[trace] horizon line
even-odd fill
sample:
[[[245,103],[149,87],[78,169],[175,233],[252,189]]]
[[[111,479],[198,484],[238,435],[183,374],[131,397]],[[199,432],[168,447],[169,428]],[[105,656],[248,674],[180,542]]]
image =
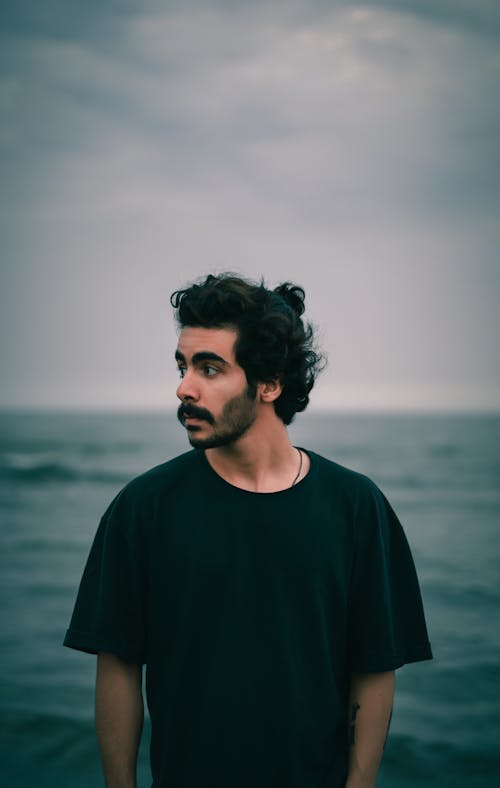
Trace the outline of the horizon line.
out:
[[[308,410],[296,413],[296,418],[305,417],[313,417],[321,414],[353,416],[488,416],[500,416],[500,405],[496,407],[477,406],[459,407],[426,406],[419,408],[411,406],[375,406],[369,407],[317,405]],[[95,406],[85,406],[67,405],[63,406],[43,405],[24,405],[20,406],[8,405],[0,405],[0,415],[48,414],[55,415],[136,415],[140,416],[155,415],[175,416],[178,407],[168,406],[164,407],[143,405],[137,406],[125,405],[109,406],[105,405]]]

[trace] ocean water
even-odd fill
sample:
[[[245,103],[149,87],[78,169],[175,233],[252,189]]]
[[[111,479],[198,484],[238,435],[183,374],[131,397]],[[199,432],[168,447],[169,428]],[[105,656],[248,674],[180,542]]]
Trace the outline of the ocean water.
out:
[[[293,441],[371,476],[386,493],[404,525],[417,565],[435,660],[407,666],[398,671],[394,716],[377,786],[381,788],[413,788],[446,786],[480,788],[500,783],[500,416],[395,416],[304,414],[290,430]],[[95,658],[61,647],[84,563],[100,516],[115,493],[134,475],[189,448],[174,414],[5,414],[0,414],[0,632],[1,786],[12,788],[86,788],[103,785],[93,729],[93,692]],[[139,788],[149,787],[147,724],[139,761]]]

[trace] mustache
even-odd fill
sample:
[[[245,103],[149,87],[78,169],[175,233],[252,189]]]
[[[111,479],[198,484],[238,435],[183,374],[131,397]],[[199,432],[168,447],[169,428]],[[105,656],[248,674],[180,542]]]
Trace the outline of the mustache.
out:
[[[188,403],[189,404],[182,404],[178,407],[177,416],[180,422],[184,424],[184,419],[189,417],[207,421],[210,424],[214,424],[214,419],[211,413],[207,410]]]

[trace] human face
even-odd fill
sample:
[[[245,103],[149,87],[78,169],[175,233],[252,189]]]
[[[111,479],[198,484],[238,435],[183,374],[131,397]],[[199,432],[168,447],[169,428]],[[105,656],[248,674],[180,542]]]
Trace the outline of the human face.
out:
[[[189,441],[193,447],[201,449],[215,448],[233,443],[245,434],[254,422],[257,414],[256,388],[248,384],[244,370],[237,364],[234,354],[234,346],[238,333],[233,329],[219,328],[210,329],[195,327],[185,327],[181,332],[175,356],[181,376],[181,381],[176,392],[181,404],[178,409],[178,418],[188,432]]]

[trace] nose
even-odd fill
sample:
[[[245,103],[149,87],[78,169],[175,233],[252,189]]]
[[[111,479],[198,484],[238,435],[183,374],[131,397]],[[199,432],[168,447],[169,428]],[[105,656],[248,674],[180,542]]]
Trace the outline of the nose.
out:
[[[176,390],[176,395],[182,402],[189,401],[197,401],[199,398],[199,394],[195,382],[194,377],[190,371],[186,370]]]

